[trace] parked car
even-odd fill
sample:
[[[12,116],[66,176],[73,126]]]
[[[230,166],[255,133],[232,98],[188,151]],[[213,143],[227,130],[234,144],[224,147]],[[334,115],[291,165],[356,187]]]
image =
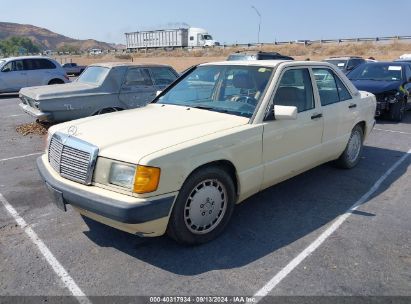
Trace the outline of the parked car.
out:
[[[170,66],[150,64],[146,65],[127,63],[105,63],[91,65],[81,74],[77,80],[69,84],[44,87],[23,88],[20,92],[20,107],[27,113],[40,121],[49,122],[61,122],[94,115],[144,106],[156,96],[156,92],[165,88],[178,77],[178,73]]]
[[[232,214],[234,205],[262,190],[321,164],[334,160],[343,168],[353,168],[360,159],[364,139],[369,135],[375,123],[374,115],[376,105],[375,96],[366,92],[359,92],[340,70],[330,64],[318,62],[270,61],[228,62],[202,64],[188,72],[160,94],[146,107],[102,116],[97,119],[89,118],[53,126],[49,130],[47,151],[37,161],[38,168],[57,205],[64,210],[69,203],[83,215],[119,229],[142,236],[159,236],[166,232],[178,242],[189,244],[204,243],[216,237],[226,228]],[[318,81],[310,76],[327,73],[332,81]]]
[[[251,51],[237,51],[237,52],[230,54],[228,58],[226,59],[229,61],[252,60],[294,60],[294,58],[275,52],[252,51]]]
[[[345,57],[331,57],[324,60],[326,62],[333,64],[343,71],[346,74],[352,70],[359,65],[365,63],[366,61],[364,58],[355,56],[347,56]]]
[[[86,68],[88,66],[80,66],[76,64],[78,63],[66,63],[62,65],[63,69],[65,70],[68,75],[73,75],[77,76],[81,74]]]
[[[21,88],[35,86],[67,83],[69,80],[64,69],[60,65],[60,64],[53,59],[41,56],[26,56],[24,57],[13,57],[0,59],[0,93],[7,93],[18,92]]]
[[[394,121],[401,121],[407,109],[410,108],[411,95],[411,64],[404,62],[377,62],[371,63],[362,64],[347,75],[348,77],[358,89],[370,92],[376,95],[377,103],[376,116],[384,116]]]

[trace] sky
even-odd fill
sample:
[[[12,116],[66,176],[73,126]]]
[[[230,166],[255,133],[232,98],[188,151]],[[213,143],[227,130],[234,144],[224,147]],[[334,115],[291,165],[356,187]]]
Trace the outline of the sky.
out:
[[[287,0],[204,0],[200,1],[166,0],[115,0],[85,0],[53,1],[55,0],[19,1],[18,8],[15,1],[0,0],[2,11],[8,14],[2,14],[0,21],[28,24],[39,26],[75,39],[96,39],[101,41],[125,44],[125,32],[160,28],[174,23],[185,23],[191,26],[204,28],[220,43],[257,43],[258,35],[259,18],[252,5],[261,13],[261,21],[260,42],[370,37],[404,35],[411,35],[411,0]]]

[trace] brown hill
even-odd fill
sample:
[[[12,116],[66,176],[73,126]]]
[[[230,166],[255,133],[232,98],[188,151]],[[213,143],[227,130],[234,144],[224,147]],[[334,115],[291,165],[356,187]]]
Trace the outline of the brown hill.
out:
[[[53,32],[47,29],[38,27],[31,25],[13,23],[5,22],[0,22],[0,40],[8,38],[12,36],[17,36],[30,38],[32,41],[43,49],[57,50],[59,48],[65,46],[72,46],[81,50],[87,50],[93,48],[97,48],[106,50],[110,50],[114,48],[110,44],[91,39],[83,40],[79,40],[67,37]]]

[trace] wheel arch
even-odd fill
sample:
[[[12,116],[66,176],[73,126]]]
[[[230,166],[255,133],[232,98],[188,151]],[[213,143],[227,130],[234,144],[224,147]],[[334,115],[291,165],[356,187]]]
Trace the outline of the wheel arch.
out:
[[[53,77],[55,78],[50,79],[47,84],[49,85],[53,83],[54,81],[54,83],[63,84],[65,83],[63,79],[57,77]]]
[[[240,187],[239,180],[236,168],[232,162],[226,159],[221,159],[219,160],[211,161],[198,166],[190,172],[187,176],[185,180],[189,179],[194,173],[199,171],[202,169],[209,167],[216,167],[221,168],[228,173],[232,180],[234,184],[235,188],[236,198],[235,197],[236,203],[239,196],[239,191]]]

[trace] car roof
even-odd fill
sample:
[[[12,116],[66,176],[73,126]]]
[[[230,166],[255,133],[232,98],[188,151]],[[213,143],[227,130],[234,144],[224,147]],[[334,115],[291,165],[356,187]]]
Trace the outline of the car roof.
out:
[[[391,65],[406,66],[410,66],[411,64],[410,62],[400,61],[380,61],[376,62],[367,62],[363,64],[368,65]]]
[[[259,54],[269,55],[286,56],[276,52],[269,52],[263,51],[249,50],[246,50],[242,51],[237,51],[230,54],[231,55],[243,55],[252,54],[254,55]]]
[[[124,62],[107,62],[103,63],[95,63],[88,66],[97,66],[110,68],[117,67],[127,67],[131,66],[146,67],[172,67],[169,65],[160,64],[148,63],[142,63]]]
[[[364,58],[357,56],[338,56],[334,57],[329,57],[323,60],[342,60],[357,59],[364,59]]]
[[[257,60],[253,61],[245,60],[241,60],[237,61],[230,61],[212,62],[200,64],[199,66],[219,65],[236,66],[251,66],[272,67],[276,67],[281,64],[284,63],[288,63],[292,65],[317,66],[328,66],[334,68],[334,66],[330,64],[325,62],[313,61],[305,61],[283,60]]]
[[[19,57],[14,57],[0,58],[0,60],[5,60],[7,61],[19,59],[19,60],[26,59],[42,59],[55,60],[47,56],[17,56]]]

